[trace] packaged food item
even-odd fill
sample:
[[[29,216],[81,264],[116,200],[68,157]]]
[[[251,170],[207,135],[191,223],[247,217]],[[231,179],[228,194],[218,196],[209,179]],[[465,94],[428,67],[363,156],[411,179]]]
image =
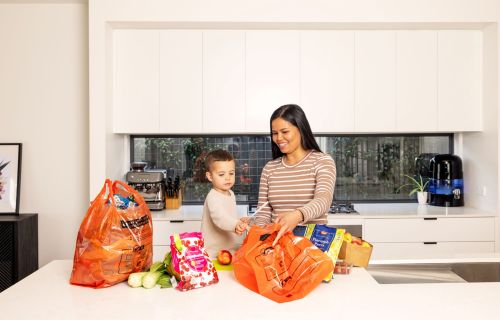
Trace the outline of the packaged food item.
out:
[[[329,227],[325,225],[308,224],[305,231],[304,237],[308,238],[312,243],[328,255],[332,260],[333,264],[335,264],[339,254],[342,244],[344,236],[345,229]],[[323,280],[326,282],[330,282],[333,276],[333,271]]]
[[[334,270],[334,274],[349,274],[353,265],[342,260],[337,260]]]
[[[172,256],[172,264],[174,271],[178,273],[180,279],[175,287],[182,291],[204,287],[218,282],[218,274],[205,249],[203,238],[201,232],[190,232],[188,233],[175,234],[170,236],[170,244]]]
[[[150,211],[143,198],[132,188],[125,183],[120,181],[113,182],[107,178],[102,189],[90,206],[79,228],[74,255],[73,267],[70,282],[72,284],[97,288],[108,287],[128,279],[129,274],[142,271],[151,265],[152,257],[152,223]]]
[[[252,226],[240,249],[234,255],[233,264],[235,277],[240,283],[249,289],[277,302],[287,302],[303,298],[321,283],[324,278],[333,271],[334,266],[331,259],[308,239],[296,236],[290,232],[285,233],[273,247],[273,243],[281,227],[277,224],[272,224],[265,227]]]

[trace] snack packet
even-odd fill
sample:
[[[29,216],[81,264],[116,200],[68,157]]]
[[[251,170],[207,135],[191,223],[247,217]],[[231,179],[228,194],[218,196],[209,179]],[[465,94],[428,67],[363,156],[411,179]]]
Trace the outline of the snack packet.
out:
[[[309,239],[312,243],[328,255],[332,259],[333,265],[335,265],[342,245],[345,229],[335,228],[329,227],[325,225],[308,224],[305,231],[304,237]],[[333,276],[333,271],[323,280],[326,282],[330,282]]]
[[[210,259],[204,247],[204,241],[201,232],[190,232],[188,233],[175,234],[170,236],[172,257],[172,262],[174,270],[180,274],[180,280],[177,284],[176,289],[183,291],[204,287],[218,282],[218,275],[213,264]]]

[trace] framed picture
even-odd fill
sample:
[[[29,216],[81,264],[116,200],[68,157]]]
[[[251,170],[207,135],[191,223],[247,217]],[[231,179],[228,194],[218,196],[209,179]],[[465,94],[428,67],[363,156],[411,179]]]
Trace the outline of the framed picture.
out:
[[[20,193],[21,171],[21,167],[22,143],[0,143],[0,215],[19,214]]]

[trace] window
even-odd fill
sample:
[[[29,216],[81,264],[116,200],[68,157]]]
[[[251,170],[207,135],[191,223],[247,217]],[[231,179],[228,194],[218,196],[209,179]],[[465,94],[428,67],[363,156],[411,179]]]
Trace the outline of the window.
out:
[[[403,201],[407,202],[415,200],[408,196],[408,188],[399,188],[408,182],[405,175],[427,174],[429,158],[438,153],[453,153],[453,134],[436,134],[418,135],[317,135],[316,139],[323,152],[330,154],[334,158],[337,168],[337,176],[334,199],[340,201]],[[211,186],[205,177],[204,158],[209,151],[221,148],[229,151],[235,156],[237,171],[235,185],[233,189],[239,202],[256,202],[261,171],[263,167],[271,158],[271,141],[268,135],[240,135],[236,136],[131,136],[131,161],[146,161],[149,169],[164,169],[170,177],[180,176],[184,183],[184,203],[202,203]]]

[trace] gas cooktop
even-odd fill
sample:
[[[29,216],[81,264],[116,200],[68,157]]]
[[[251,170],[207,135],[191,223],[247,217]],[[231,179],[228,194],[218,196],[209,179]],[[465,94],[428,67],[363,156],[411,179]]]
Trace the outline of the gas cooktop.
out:
[[[330,214],[359,214],[354,208],[353,204],[349,202],[333,202],[328,212]]]

